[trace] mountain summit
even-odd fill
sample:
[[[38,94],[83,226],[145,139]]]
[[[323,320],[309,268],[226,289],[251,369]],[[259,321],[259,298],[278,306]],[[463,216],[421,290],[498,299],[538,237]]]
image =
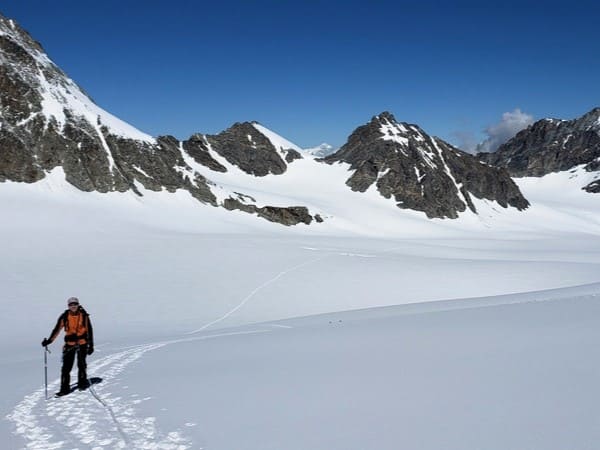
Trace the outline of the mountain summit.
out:
[[[491,167],[437,138],[429,136],[417,126],[396,121],[391,113],[383,112],[355,130],[339,151],[322,159],[316,159],[294,144],[256,122],[239,122],[217,135],[194,134],[189,139],[181,141],[171,136],[152,137],[129,125],[97,106],[82,89],[51,61],[37,42],[11,20],[0,17],[0,181],[35,183],[57,170],[72,185],[83,191],[112,192],[131,192],[141,196],[150,191],[185,191],[204,204],[249,213],[284,225],[309,224],[334,216],[328,211],[336,201],[326,198],[333,189],[347,201],[368,203],[374,200],[369,196],[344,195],[352,191],[365,193],[373,184],[379,195],[393,199],[399,208],[420,211],[430,218],[455,218],[468,209],[477,214],[476,199],[494,201],[504,207],[526,209],[529,204],[505,170]],[[353,174],[346,180],[346,172],[329,166],[335,163],[348,163]],[[317,173],[321,184],[315,189]]]
[[[398,207],[423,211],[431,218],[455,218],[467,208],[477,212],[472,197],[494,201],[505,207],[511,206],[521,210],[527,208],[529,204],[505,170],[494,168],[481,163],[477,158],[454,147],[439,138],[429,136],[416,125],[397,121],[391,113],[384,112],[376,116],[367,124],[357,128],[338,152],[325,158],[326,163],[344,162],[349,164],[353,173],[345,183],[353,190],[363,192],[373,186],[386,198],[394,198]]]
[[[476,156],[489,164],[506,168],[512,176],[520,177],[527,176],[540,177],[550,173],[566,171],[581,165],[586,172],[598,172],[598,178],[582,188],[589,192],[600,193],[600,108],[595,108],[577,119],[571,120],[545,119],[536,122],[499,147],[497,151],[492,153],[481,153]]]
[[[175,192],[180,189],[185,190],[202,203],[246,211],[286,225],[311,222],[313,218],[305,207],[295,205],[289,206],[249,205],[239,203],[239,192],[219,200],[211,190],[216,185],[204,175],[228,171],[227,163],[238,167],[246,173],[258,177],[285,172],[289,163],[301,158],[300,149],[257,123],[239,123],[215,136],[196,134],[182,142],[169,135],[155,138],[140,131],[98,107],[79,86],[52,62],[38,43],[13,21],[0,16],[0,158],[0,181],[37,182],[56,169],[63,170],[66,181],[82,191],[112,192],[132,192],[143,196],[143,190]]]

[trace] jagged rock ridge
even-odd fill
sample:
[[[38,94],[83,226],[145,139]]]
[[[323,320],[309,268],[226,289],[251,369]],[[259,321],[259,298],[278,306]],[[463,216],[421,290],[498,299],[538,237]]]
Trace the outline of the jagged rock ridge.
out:
[[[353,190],[364,192],[374,184],[379,192],[386,198],[393,197],[399,207],[423,211],[430,218],[455,218],[468,207],[476,212],[471,196],[497,202],[504,207],[512,206],[521,210],[527,208],[529,204],[505,170],[487,166],[471,155],[461,151],[440,139],[428,135],[416,125],[398,122],[391,113],[385,112],[375,117],[367,124],[356,129],[347,142],[338,152],[325,158],[326,163],[346,162],[354,172],[346,182]]]
[[[257,128],[259,124],[241,123],[215,136],[194,135],[186,141],[180,142],[172,136],[154,138],[139,131],[100,108],[86,95],[84,91],[50,60],[39,43],[13,21],[0,16],[0,182],[6,180],[31,183],[41,180],[53,169],[61,166],[68,182],[83,191],[124,192],[130,190],[141,195],[141,188],[155,191],[185,189],[199,201],[215,206],[223,206],[211,191],[211,182],[197,170],[191,169],[194,162],[213,171],[223,172],[228,170],[215,159],[215,154],[255,176],[285,173],[288,164],[301,157],[295,149],[277,149]],[[262,214],[266,219],[289,225],[313,220],[306,207],[293,205],[292,215],[282,207],[269,207],[269,214]]]
[[[236,209],[287,225],[323,220],[303,205],[276,206],[261,204],[244,192],[230,192],[224,199],[222,188],[216,196],[217,186],[209,179],[217,174],[239,169],[252,177],[282,176],[302,155],[299,148],[254,122],[237,123],[217,135],[195,134],[182,142],[171,136],[150,137],[100,108],[48,58],[40,45],[12,21],[0,16],[0,181],[37,182],[58,166],[62,168],[69,183],[84,191],[121,192],[131,191],[143,196],[143,190],[166,191],[186,190],[200,202],[229,209]],[[376,116],[369,124],[357,129],[338,152],[325,158],[324,162],[346,161],[355,171],[346,184],[355,191],[364,191],[374,184],[383,196],[395,199],[399,207],[425,212],[429,218],[455,218],[467,208],[477,212],[471,196],[496,201],[504,207],[525,208],[529,205],[505,171],[489,167],[437,138],[428,137],[418,126],[397,122],[390,113]]]
[[[477,157],[489,164],[500,167],[505,167],[512,176],[519,177],[530,176],[539,177],[554,172],[562,172],[577,166],[582,166],[586,172],[599,172],[598,179],[583,187],[586,191],[596,193],[600,192],[600,108],[595,108],[581,117],[573,120],[544,119],[536,122],[519,133],[492,153],[479,153]]]

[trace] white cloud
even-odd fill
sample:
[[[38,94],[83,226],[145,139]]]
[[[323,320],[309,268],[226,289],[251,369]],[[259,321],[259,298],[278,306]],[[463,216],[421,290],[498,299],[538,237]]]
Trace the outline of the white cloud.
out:
[[[533,116],[523,112],[518,107],[514,111],[503,113],[502,118],[499,123],[489,126],[484,132],[489,136],[485,140],[477,145],[475,149],[476,152],[494,152],[502,144],[506,142],[520,131],[535,122]]]

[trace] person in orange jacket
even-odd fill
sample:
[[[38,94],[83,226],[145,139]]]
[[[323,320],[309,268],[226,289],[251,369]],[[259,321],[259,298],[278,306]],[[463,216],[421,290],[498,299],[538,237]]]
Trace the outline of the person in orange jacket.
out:
[[[41,345],[45,347],[53,342],[59,334],[62,328],[65,332],[65,344],[63,348],[61,376],[61,387],[57,395],[61,396],[70,393],[70,373],[74,364],[75,354],[77,354],[78,376],[78,381],[77,386],[79,390],[83,390],[89,387],[89,383],[86,370],[87,368],[86,359],[87,355],[91,355],[94,350],[92,325],[89,315],[79,303],[78,298],[72,297],[67,300],[68,305],[68,309],[59,317],[55,326],[51,333],[49,338],[45,338]]]

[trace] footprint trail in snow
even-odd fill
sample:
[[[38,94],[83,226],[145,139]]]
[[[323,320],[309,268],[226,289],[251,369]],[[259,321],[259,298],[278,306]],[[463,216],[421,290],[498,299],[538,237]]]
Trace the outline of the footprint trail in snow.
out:
[[[157,427],[155,417],[138,417],[134,407],[137,403],[115,396],[109,392],[108,387],[128,365],[140,358],[145,353],[162,347],[171,342],[137,346],[105,357],[88,365],[92,373],[102,373],[103,383],[92,387],[93,391],[77,391],[65,397],[45,400],[45,392],[42,388],[27,396],[18,404],[8,418],[15,423],[16,432],[26,440],[25,449],[48,450],[68,448],[113,449],[148,449],[181,450],[191,448],[191,443],[178,431],[162,433]],[[49,384],[49,392],[53,392],[58,388],[59,380]]]
[[[68,448],[89,448],[93,450],[112,449],[141,449],[182,450],[191,448],[191,442],[178,430],[165,433],[161,433],[157,427],[155,417],[138,417],[134,408],[141,400],[127,400],[110,393],[107,388],[127,366],[141,357],[147,352],[175,343],[230,335],[267,332],[272,330],[253,330],[194,337],[136,346],[108,356],[91,363],[89,367],[91,373],[102,374],[103,383],[89,388],[87,392],[76,392],[65,397],[45,400],[45,389],[41,388],[24,398],[7,418],[15,423],[16,432],[26,440],[26,449],[39,450],[48,450]],[[227,318],[250,300],[257,292],[293,271],[331,256],[327,254],[314,259],[310,259],[278,273],[251,291],[238,305],[221,317],[188,334],[195,334]],[[49,391],[53,393],[58,387],[59,379],[49,384]],[[275,327],[290,328],[285,326],[275,325]],[[356,255],[342,254],[346,257]],[[194,425],[187,423],[186,427]]]

